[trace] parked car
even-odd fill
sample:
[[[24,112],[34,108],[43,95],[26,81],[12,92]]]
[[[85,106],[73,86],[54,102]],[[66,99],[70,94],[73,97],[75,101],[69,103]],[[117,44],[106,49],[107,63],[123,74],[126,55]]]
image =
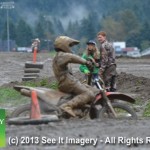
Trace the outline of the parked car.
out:
[[[29,47],[18,47],[17,50],[17,52],[28,52],[28,53],[32,52],[32,49]]]
[[[138,58],[142,56],[141,55],[139,51],[129,51],[128,53],[127,51],[127,56],[130,57]]]

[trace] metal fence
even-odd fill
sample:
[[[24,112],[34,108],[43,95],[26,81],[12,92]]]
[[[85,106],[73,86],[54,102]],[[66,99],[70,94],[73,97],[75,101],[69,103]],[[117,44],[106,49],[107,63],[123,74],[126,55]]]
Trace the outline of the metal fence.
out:
[[[7,52],[8,50],[8,44],[7,40],[0,40],[0,51],[4,51]],[[10,40],[9,42],[10,46],[10,51],[15,51],[16,49],[16,42],[14,40]]]

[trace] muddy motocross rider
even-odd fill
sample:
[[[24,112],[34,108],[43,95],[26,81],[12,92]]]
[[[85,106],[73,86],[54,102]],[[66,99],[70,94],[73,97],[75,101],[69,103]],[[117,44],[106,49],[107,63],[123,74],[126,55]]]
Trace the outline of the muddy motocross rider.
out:
[[[58,86],[59,90],[63,92],[68,93],[75,95],[75,97],[68,102],[60,106],[61,109],[69,114],[74,117],[76,116],[74,112],[73,113],[73,108],[79,107],[84,105],[88,103],[89,102],[93,101],[98,91],[96,88],[90,87],[81,83],[80,82],[80,81],[73,76],[68,67],[68,64],[71,63],[82,64],[91,65],[91,62],[88,61],[74,54],[72,54],[70,47],[71,47],[78,44],[80,42],[76,40],[68,37],[66,36],[60,36],[58,37],[57,37],[54,43],[54,47],[56,51],[57,52],[55,57],[53,60],[53,69],[55,76],[58,81]]]

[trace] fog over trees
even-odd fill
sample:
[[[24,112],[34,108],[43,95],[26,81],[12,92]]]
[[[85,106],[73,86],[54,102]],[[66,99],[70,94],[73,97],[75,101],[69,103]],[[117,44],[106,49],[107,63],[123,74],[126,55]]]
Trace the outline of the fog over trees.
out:
[[[150,12],[149,14],[150,6],[150,0],[142,0],[106,0],[108,1],[102,0],[63,0],[28,0],[22,1],[18,0],[14,0],[15,8],[9,10],[9,21],[10,35],[10,39],[15,41],[18,46],[24,46],[26,47],[31,45],[31,40],[37,37],[42,40],[49,40],[53,41],[58,35],[65,35],[70,36],[77,39],[81,41],[81,48],[87,40],[96,38],[96,34],[101,30],[107,31],[108,36],[111,41],[126,41],[128,46],[135,46],[142,50],[146,48],[150,47]],[[7,30],[6,9],[0,9],[0,40],[7,40]],[[0,0],[0,1],[4,2],[5,0]]]

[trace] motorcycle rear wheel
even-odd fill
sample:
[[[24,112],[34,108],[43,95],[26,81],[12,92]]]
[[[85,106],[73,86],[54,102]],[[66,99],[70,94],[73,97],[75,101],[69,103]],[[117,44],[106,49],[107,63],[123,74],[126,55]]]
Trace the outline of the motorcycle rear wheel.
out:
[[[128,105],[121,103],[114,102],[116,103],[112,103],[112,108],[113,106],[115,113],[116,111],[117,118],[114,117],[114,116],[108,107],[109,106],[104,107],[98,111],[98,118],[103,119],[101,120],[106,119],[120,119],[120,120],[122,119],[135,120],[137,119],[137,115],[136,114]]]
[[[17,108],[12,112],[11,117],[12,118],[22,116],[29,116],[30,115],[31,105],[32,104],[25,104]]]
[[[10,117],[13,118],[14,117],[29,116],[30,114],[31,108],[31,104],[25,104],[21,106],[20,106],[13,111]],[[56,112],[55,109],[50,108],[47,110],[46,110],[43,108],[45,107],[41,108],[41,113],[44,114],[54,114],[52,115],[60,113],[60,112],[57,108]]]
[[[52,112],[49,112],[46,116],[45,114],[43,115],[44,112],[42,111],[41,119],[32,119],[30,118],[31,104],[25,104],[15,109],[12,113],[10,117],[7,122],[10,125],[26,125],[31,124],[35,125],[40,124],[46,124],[50,122],[60,121],[59,120],[59,119],[55,111],[53,110],[49,110]]]

